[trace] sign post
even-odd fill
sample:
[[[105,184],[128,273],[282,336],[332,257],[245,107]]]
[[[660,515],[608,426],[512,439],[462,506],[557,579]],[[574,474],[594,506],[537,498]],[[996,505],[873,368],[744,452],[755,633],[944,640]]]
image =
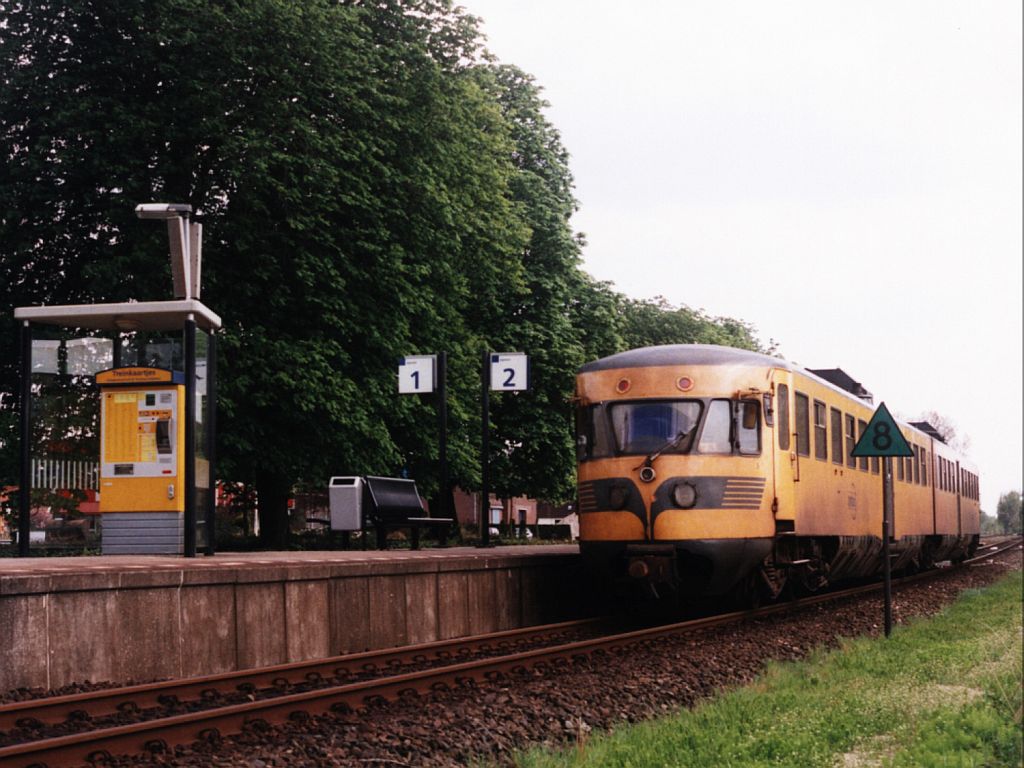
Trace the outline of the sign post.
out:
[[[490,547],[489,439],[490,435],[489,414],[489,391],[521,391],[529,389],[529,365],[528,356],[524,353],[493,353],[486,350],[483,354],[481,375],[482,387],[481,503],[480,508],[481,522],[480,547]]]
[[[884,630],[886,638],[890,636],[892,623],[891,570],[890,537],[894,534],[894,498],[892,478],[892,457],[913,457],[913,452],[903,436],[883,401],[879,406],[850,455],[858,458],[865,457],[884,457],[883,486],[882,546],[884,590]]]
[[[447,387],[446,376],[447,356],[445,351],[435,355],[424,355],[406,356],[400,359],[398,369],[398,394],[423,394],[436,393],[439,440],[439,460],[438,470],[440,487],[438,495],[439,507],[439,517],[448,517],[448,503],[447,432]]]

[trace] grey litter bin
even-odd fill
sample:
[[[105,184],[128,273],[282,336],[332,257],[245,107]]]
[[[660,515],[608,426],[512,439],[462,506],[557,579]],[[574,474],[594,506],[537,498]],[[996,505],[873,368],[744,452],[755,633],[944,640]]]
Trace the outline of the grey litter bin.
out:
[[[362,477],[331,477],[329,485],[330,526],[332,530],[341,531],[360,531],[363,526],[363,517],[364,481]]]

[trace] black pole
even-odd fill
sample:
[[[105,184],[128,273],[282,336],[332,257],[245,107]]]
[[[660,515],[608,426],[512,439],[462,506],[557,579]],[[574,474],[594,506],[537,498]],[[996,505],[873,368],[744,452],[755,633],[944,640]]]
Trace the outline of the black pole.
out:
[[[196,517],[195,449],[196,339],[196,321],[190,317],[185,321],[184,332],[185,372],[185,385],[184,389],[185,403],[184,413],[185,423],[185,466],[184,489],[185,496],[184,511],[184,556],[191,558],[196,557]]]
[[[208,334],[207,357],[207,407],[205,417],[207,421],[206,442],[206,453],[208,461],[208,483],[206,513],[207,544],[204,555],[211,556],[215,554],[216,512],[216,487],[217,483],[216,462],[216,404],[217,394],[216,361],[216,334],[211,330]]]
[[[31,469],[31,356],[32,352],[31,327],[29,321],[24,321],[20,328],[21,370],[20,405],[20,503],[18,531],[19,556],[28,556],[30,547],[30,497],[32,484]]]
[[[447,388],[446,384],[447,372],[447,353],[443,351],[438,354],[438,380],[437,409],[439,436],[439,517],[446,518],[450,517],[448,506],[448,476],[447,453]]]
[[[892,627],[891,561],[890,548],[890,535],[892,531],[893,515],[892,460],[886,456],[883,477],[883,527],[882,531],[883,543],[884,605],[884,630],[886,638],[890,636]]]
[[[482,437],[481,454],[481,516],[480,547],[490,547],[489,520],[490,507],[489,502],[489,394],[490,382],[490,353],[485,350],[482,357],[481,379],[482,383],[482,420],[481,433]]]

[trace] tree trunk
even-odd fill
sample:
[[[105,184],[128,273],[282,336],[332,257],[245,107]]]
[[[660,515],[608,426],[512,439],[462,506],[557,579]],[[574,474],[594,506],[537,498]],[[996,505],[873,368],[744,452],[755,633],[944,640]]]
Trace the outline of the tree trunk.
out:
[[[282,550],[287,548],[289,537],[289,520],[287,504],[290,493],[290,487],[286,484],[275,481],[272,477],[256,483],[259,509],[260,528],[259,539],[261,546],[268,549]]]

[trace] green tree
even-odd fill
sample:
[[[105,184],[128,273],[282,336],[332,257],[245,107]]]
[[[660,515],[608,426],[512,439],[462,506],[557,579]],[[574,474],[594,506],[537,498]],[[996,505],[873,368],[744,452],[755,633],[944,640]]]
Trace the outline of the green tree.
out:
[[[493,465],[494,491],[505,496],[524,494],[546,499],[561,499],[570,496],[574,475],[570,398],[575,370],[586,360],[581,330],[573,324],[572,309],[579,272],[580,247],[568,221],[577,206],[566,152],[558,132],[542,114],[546,103],[533,78],[511,65],[489,67],[490,83],[510,132],[512,143],[510,159],[516,170],[510,181],[511,195],[529,228],[529,237],[518,254],[522,278],[521,290],[505,291],[489,326],[482,329],[494,349],[518,349],[530,354],[531,391],[494,397],[492,411],[495,430]]]
[[[1022,526],[1022,510],[1024,504],[1021,493],[1015,490],[1001,495],[997,506],[996,517],[1004,533],[1024,533]]]
[[[466,365],[473,309],[501,294],[526,234],[507,193],[511,151],[498,108],[466,64],[476,54],[473,22],[446,3],[290,3],[283,0],[203,3],[186,0],[147,5],[115,1],[2,6],[0,144],[8,171],[0,181],[2,262],[10,299],[17,304],[164,298],[169,284],[164,232],[132,217],[134,203],[155,199],[188,202],[203,212],[206,224],[204,300],[227,320],[221,343],[221,475],[256,485],[267,541],[282,543],[286,496],[297,483],[321,487],[330,473],[397,472],[410,446],[392,436],[423,421],[414,404],[399,405],[395,423],[394,357],[419,347],[453,346],[456,372]],[[3,317],[4,391],[14,391],[13,326]],[[457,468],[470,474],[465,438],[453,440]],[[457,426],[469,409],[457,402],[453,410]]]
[[[682,306],[674,306],[661,296],[651,300],[637,300],[625,299],[622,304],[622,334],[627,349],[654,345],[675,344],[714,344],[758,351],[763,351],[755,336],[754,328],[741,321],[730,318],[711,318],[701,311]]]

